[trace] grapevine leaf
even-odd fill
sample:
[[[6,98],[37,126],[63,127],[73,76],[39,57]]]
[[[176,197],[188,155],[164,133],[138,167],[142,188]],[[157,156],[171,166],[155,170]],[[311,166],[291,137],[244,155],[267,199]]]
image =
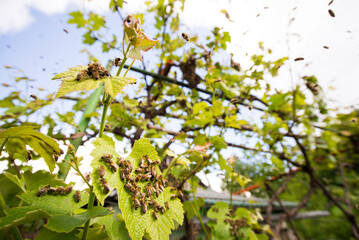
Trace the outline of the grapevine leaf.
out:
[[[106,226],[105,227],[107,234],[112,240],[120,239],[125,240],[129,240],[131,239],[125,226],[125,223],[122,218],[121,216],[119,221],[119,219],[112,215],[108,215],[97,219],[99,220],[95,222]]]
[[[26,145],[31,147],[44,158],[45,161],[51,172],[55,169],[55,160],[54,155],[60,155],[60,148],[55,140],[48,136],[43,134],[36,130],[34,130],[32,126],[19,126],[17,127],[12,127],[0,132],[0,138],[10,139],[5,144],[6,149],[11,152],[16,149],[21,152],[27,157]]]
[[[77,91],[86,90],[90,90],[98,88],[101,81],[96,80],[88,77],[83,78],[79,81],[75,80],[79,72],[87,69],[87,66],[79,66],[77,67],[70,68],[70,70],[56,75],[52,78],[53,80],[57,79],[61,79],[62,81],[61,85],[55,97],[56,98],[58,98],[70,93]]]
[[[129,84],[133,84],[136,83],[136,79],[129,77],[124,77],[112,76],[114,77],[110,77],[99,79],[104,82],[105,88],[105,92],[109,94],[113,98],[115,98],[116,95],[121,92],[121,90]]]
[[[170,189],[168,188],[156,198],[156,202],[163,207],[166,199],[169,202],[170,208],[163,213],[158,213],[158,219],[156,220],[153,216],[153,208],[148,207],[147,211],[144,215],[139,207],[136,211],[132,205],[131,193],[124,188],[124,183],[120,178],[120,169],[114,173],[105,166],[105,174],[103,178],[106,180],[112,189],[116,188],[118,193],[118,204],[120,209],[128,231],[132,239],[141,239],[147,233],[153,239],[168,239],[171,229],[174,229],[174,225],[173,220],[181,224],[183,221],[183,210],[182,205],[178,199],[170,199],[171,197]],[[94,191],[98,200],[103,203],[104,200],[108,194],[104,194],[100,181],[99,173],[98,169],[100,165],[107,165],[101,158],[104,154],[111,154],[115,163],[117,157],[119,157],[115,149],[115,143],[110,137],[104,136],[101,138],[97,138],[93,143],[95,147],[91,154],[94,158],[91,165],[94,168],[92,172]],[[158,154],[149,139],[144,138],[135,142],[132,152],[126,159],[131,162],[134,170],[139,167],[140,160],[145,154],[153,161],[159,160]],[[146,186],[146,182],[137,182],[138,186],[142,189]],[[160,176],[161,173],[157,165],[156,170]],[[133,178],[135,176],[134,171],[131,173]]]
[[[12,174],[8,172],[5,172],[4,175],[6,177],[11,181],[17,185],[21,190],[25,192],[26,191],[24,185],[24,178],[19,179],[17,176]]]
[[[88,203],[89,194],[82,192],[81,194],[81,198],[80,202],[76,203],[74,199],[74,191],[67,195],[56,195],[58,196],[50,195],[45,195],[38,197],[37,194],[38,191],[28,191],[19,196],[23,200],[33,207],[39,209],[43,210],[50,214],[62,214],[66,213],[70,214],[76,212],[74,211]]]
[[[50,230],[45,227],[42,227],[40,231],[38,237],[37,235],[36,240],[49,240],[47,239],[56,240],[64,240],[62,239],[71,240],[76,240],[78,239],[75,235],[79,233],[79,230],[76,229],[68,233],[61,233],[55,232]]]
[[[27,171],[23,173],[25,184],[26,184],[26,188],[28,191],[37,190],[41,187],[42,187],[49,184],[49,185],[54,187],[59,186],[66,186],[66,184],[62,179],[58,179],[56,178],[57,174],[52,174],[44,170],[40,170],[32,174],[32,172],[31,171]]]
[[[223,202],[218,202],[210,208],[207,214],[208,218],[216,219],[216,224],[211,224],[212,232],[213,239],[234,239],[232,235],[231,237],[230,230],[230,225],[225,223],[224,220],[229,217],[225,215],[229,213],[229,207],[227,203]]]
[[[150,234],[151,239],[156,240],[163,240],[168,239],[172,229],[175,227],[173,220],[180,224],[182,224],[184,216],[184,212],[182,204],[178,198],[174,199],[170,199],[172,194],[171,190],[168,186],[163,193],[164,202],[168,201],[170,208],[163,214],[159,214],[157,220],[151,217],[147,223],[146,231]]]
[[[149,38],[143,33],[142,32],[141,36],[137,37],[134,41],[133,45],[134,47],[128,51],[127,56],[128,57],[134,59],[138,59],[142,61],[142,55],[141,51],[147,51],[154,47],[157,43],[160,40],[153,40]]]
[[[49,229],[56,232],[64,232],[68,233],[75,229],[76,227],[80,227],[82,225],[88,220],[95,217],[107,215],[111,213],[108,209],[105,208],[100,206],[97,206],[79,214],[72,215],[70,214],[60,214],[52,215],[52,216],[49,220],[49,221],[45,226]]]
[[[86,23],[86,20],[85,20],[81,11],[74,11],[76,12],[72,12],[69,14],[72,18],[68,20],[68,23],[71,24],[76,24],[78,29],[79,28],[84,27]]]
[[[98,138],[92,142],[95,148],[90,155],[94,158],[90,166],[94,169],[93,170],[91,175],[93,180],[93,190],[99,202],[103,205],[105,198],[109,195],[111,191],[107,194],[105,193],[101,184],[99,180],[99,175],[98,170],[101,165],[105,165],[101,158],[105,154],[109,154],[113,155],[114,161],[117,157],[121,157],[117,153],[115,149],[115,143],[111,138],[107,136],[103,136],[102,138]],[[105,172],[104,178],[109,184],[113,188],[119,180],[119,171],[113,173],[110,169],[106,167]]]
[[[76,79],[79,72],[87,69],[87,66],[80,66],[76,67],[70,68],[70,70],[56,75],[52,78],[53,80],[57,79],[61,79],[62,82],[60,88],[54,98],[58,98],[70,93],[83,90],[86,91],[98,88],[100,83],[104,83],[105,87],[105,91],[109,94],[114,98],[123,88],[129,84],[137,83],[134,78],[126,77],[120,77],[116,76],[100,78],[98,80],[90,78],[89,76],[85,76],[85,77],[78,81]]]
[[[7,212],[7,216],[4,217],[0,219],[0,229],[3,229],[33,221],[39,219],[47,217],[51,216],[50,215],[44,211],[39,209],[37,209],[32,206],[23,206],[25,207],[20,207],[10,208]]]

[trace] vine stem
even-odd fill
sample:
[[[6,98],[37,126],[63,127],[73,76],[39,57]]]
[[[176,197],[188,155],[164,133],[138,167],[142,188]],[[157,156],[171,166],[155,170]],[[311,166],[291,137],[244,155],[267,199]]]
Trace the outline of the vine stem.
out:
[[[191,178],[192,182],[192,189],[193,199],[194,209],[198,218],[203,229],[208,240],[212,239],[211,238],[210,234],[209,234],[205,225],[202,219],[202,217],[199,211],[199,209],[197,205],[196,200],[195,190],[193,186],[194,186],[194,184],[193,177]]]
[[[107,98],[106,99],[104,102],[103,105],[103,110],[101,118],[100,128],[99,133],[99,137],[102,138],[103,136],[104,127],[107,113],[109,107],[112,101],[112,98],[109,94],[106,98],[106,93],[104,92],[103,100],[104,99]],[[117,73],[116,76],[119,76],[127,60],[127,53],[132,45],[132,43],[129,43],[126,50],[125,54]],[[133,61],[131,65],[127,70],[126,73],[131,67],[134,61]]]
[[[230,194],[230,207],[233,211],[233,189],[234,183],[233,185],[234,179],[234,169],[236,162],[236,157],[232,166],[232,174],[231,179]]]
[[[90,192],[88,205],[87,208],[88,210],[93,208],[95,198],[95,194],[93,192],[93,188],[91,185],[90,190]],[[87,240],[87,236],[90,223],[91,219],[89,219],[85,224],[82,237],[82,240]]]
[[[6,143],[8,139],[7,137],[3,142],[0,147],[0,157],[1,155],[1,154]]]
[[[170,165],[169,166],[165,171],[163,174],[165,178],[166,177],[170,170],[175,164],[180,157],[186,153],[185,151],[184,153],[183,153],[178,156],[177,157],[175,160],[171,161]]]

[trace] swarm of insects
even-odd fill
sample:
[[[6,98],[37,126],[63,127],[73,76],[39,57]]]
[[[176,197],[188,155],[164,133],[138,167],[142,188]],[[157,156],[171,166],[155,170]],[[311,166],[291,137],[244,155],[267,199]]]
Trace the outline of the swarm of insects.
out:
[[[149,207],[153,208],[154,212],[153,215],[156,220],[159,212],[163,214],[169,208],[169,204],[167,201],[163,207],[154,200],[159,197],[159,194],[165,190],[165,186],[167,182],[162,175],[157,172],[156,167],[160,162],[159,160],[153,161],[146,155],[141,157],[141,159],[139,163],[139,167],[134,170],[135,175],[131,178],[131,174],[134,168],[131,162],[118,157],[117,165],[121,168],[120,173],[120,177],[125,183],[124,188],[132,194],[131,200],[132,198],[133,208],[136,210],[140,208],[143,214],[147,213]],[[142,189],[138,184],[142,182],[147,183]]]
[[[248,225],[245,219],[236,219],[228,218],[224,220],[225,223],[230,225],[230,227],[231,235],[234,236],[239,237],[239,230],[243,227],[247,227]]]
[[[71,185],[66,187],[62,186],[56,187],[58,188],[52,187],[49,186],[51,185],[47,185],[41,188],[40,188],[37,194],[38,197],[45,195],[67,195],[72,192],[73,188],[73,186]]]
[[[109,71],[102,66],[101,63],[97,62],[95,62],[90,64],[89,64],[87,69],[85,70],[80,71],[77,76],[76,79],[78,81],[88,76],[97,80],[100,78],[107,77],[111,76]]]

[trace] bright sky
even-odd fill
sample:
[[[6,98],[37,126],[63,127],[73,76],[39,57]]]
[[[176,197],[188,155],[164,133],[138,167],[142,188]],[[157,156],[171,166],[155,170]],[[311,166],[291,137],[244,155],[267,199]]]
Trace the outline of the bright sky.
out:
[[[274,1],[262,0],[187,0],[184,12],[179,15],[184,23],[182,27],[190,36],[197,34],[207,36],[214,26],[219,26],[230,32],[233,40],[227,51],[234,54],[234,59],[245,68],[250,67],[250,55],[260,53],[257,42],[264,42],[264,46],[273,50],[273,58],[289,56],[294,84],[300,81],[300,76],[315,75],[323,87],[325,95],[332,103],[333,107],[359,104],[359,97],[357,93],[359,86],[359,13],[359,0],[336,0],[328,7],[329,0],[278,0]],[[11,83],[12,87],[0,90],[0,98],[6,96],[9,91],[26,89],[24,84],[14,84],[13,78],[23,74],[13,70],[4,69],[3,65],[9,65],[21,69],[25,74],[34,80],[27,91],[35,94],[42,98],[56,91],[59,82],[50,81],[54,74],[72,66],[88,63],[88,55],[79,51],[86,48],[103,62],[115,57],[117,53],[102,54],[100,45],[95,44],[92,48],[81,45],[83,32],[67,24],[68,13],[75,10],[90,11],[106,15],[106,19],[111,31],[120,33],[122,24],[118,16],[108,11],[108,0],[6,0],[0,0],[0,83]],[[287,88],[292,86],[288,69],[289,63],[280,71],[280,77],[272,80],[278,89]],[[123,15],[140,13],[144,11],[145,7],[142,1],[128,1],[124,4]],[[45,110],[50,112],[63,111],[67,106],[55,104]],[[227,10],[233,22],[229,22],[221,12],[222,8]],[[296,57],[304,57],[304,61],[294,62]],[[335,14],[335,18],[331,17],[328,12],[331,8]],[[218,190],[219,183],[212,183],[212,187]],[[84,171],[90,171],[88,164],[84,164]],[[64,33],[63,29],[67,29],[69,34]],[[46,88],[39,92],[38,87]],[[329,50],[322,47],[328,46]]]

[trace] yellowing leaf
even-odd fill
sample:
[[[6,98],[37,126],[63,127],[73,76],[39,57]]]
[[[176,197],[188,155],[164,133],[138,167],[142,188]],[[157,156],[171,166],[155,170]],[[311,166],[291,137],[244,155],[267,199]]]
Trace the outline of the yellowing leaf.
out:
[[[87,66],[77,66],[79,67],[74,67],[69,70],[62,73],[57,74],[56,76],[52,78],[53,80],[57,79],[61,79],[62,81],[60,88],[54,98],[58,98],[70,93],[77,91],[85,90],[86,91],[98,88],[101,82],[105,87],[105,92],[109,94],[114,98],[118,93],[120,93],[123,88],[129,84],[137,83],[135,79],[130,77],[121,77],[113,76],[109,77],[101,78],[97,80],[89,77],[88,76],[78,81],[76,79],[79,72],[87,69]]]

